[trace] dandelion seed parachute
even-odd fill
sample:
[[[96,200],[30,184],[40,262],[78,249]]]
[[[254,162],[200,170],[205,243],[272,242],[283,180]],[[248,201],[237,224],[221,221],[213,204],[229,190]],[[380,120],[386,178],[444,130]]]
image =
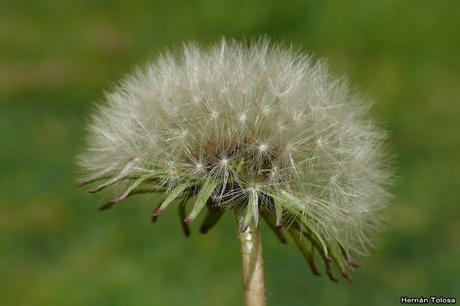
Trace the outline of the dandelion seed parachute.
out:
[[[315,261],[322,261],[330,278],[336,280],[331,271],[331,264],[335,265],[345,278],[349,279],[347,267],[356,267],[349,254],[366,252],[380,223],[379,212],[387,200],[386,186],[389,178],[383,146],[386,135],[367,118],[368,103],[348,88],[345,80],[331,78],[323,61],[315,62],[293,50],[263,39],[250,44],[223,41],[208,49],[189,43],[178,57],[168,53],[124,79],[95,111],[88,129],[87,149],[79,158],[79,163],[85,174],[81,184],[92,184],[94,193],[109,187],[120,192],[118,197],[100,208],[107,209],[133,195],[154,192],[165,193],[165,199],[151,217],[155,220],[173,205],[179,205],[184,231],[188,233],[188,226],[204,209],[208,211],[200,232],[206,232],[215,225],[226,211],[233,210],[239,217],[242,232],[251,224],[264,219],[282,242],[286,242],[284,234],[289,234],[304,256],[314,274],[320,274]],[[187,204],[192,206],[188,216],[183,206]]]

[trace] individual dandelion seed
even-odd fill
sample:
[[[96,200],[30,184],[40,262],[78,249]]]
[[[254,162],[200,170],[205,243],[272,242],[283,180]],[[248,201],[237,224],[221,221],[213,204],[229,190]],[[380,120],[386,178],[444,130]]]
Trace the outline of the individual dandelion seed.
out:
[[[315,62],[292,49],[262,39],[249,44],[223,40],[209,49],[188,43],[179,55],[165,54],[126,78],[110,93],[106,94],[106,101],[98,107],[90,123],[86,151],[78,158],[85,175],[80,185],[93,185],[92,193],[109,187],[121,194],[100,208],[107,209],[136,194],[152,193],[163,194],[164,200],[152,215],[153,222],[174,205],[178,206],[185,234],[191,233],[188,226],[204,210],[208,211],[199,231],[206,234],[229,210],[236,215],[242,248],[246,305],[251,306],[264,305],[264,286],[261,247],[258,226],[263,219],[282,242],[286,242],[285,234],[289,234],[305,258],[314,274],[319,275],[318,261],[323,263],[326,274],[335,282],[334,267],[349,281],[348,268],[358,267],[351,258],[352,254],[365,254],[372,242],[372,236],[380,224],[379,214],[387,199],[386,185],[389,179],[386,156],[383,149],[385,135],[367,116],[369,104],[358,95],[350,91],[344,79],[331,78],[323,61]]]

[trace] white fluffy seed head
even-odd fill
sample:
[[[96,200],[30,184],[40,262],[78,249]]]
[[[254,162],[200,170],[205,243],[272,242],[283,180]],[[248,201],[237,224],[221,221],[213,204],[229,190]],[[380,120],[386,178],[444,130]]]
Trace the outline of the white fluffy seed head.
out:
[[[133,184],[136,178],[151,174],[154,179],[141,182],[161,187],[167,192],[186,182],[196,187],[188,193],[194,195],[213,181],[216,185],[211,192],[214,203],[222,209],[232,208],[244,215],[250,210],[248,202],[253,198],[258,200],[256,208],[274,216],[278,208],[282,211],[282,223],[290,224],[311,237],[316,231],[330,250],[329,241],[339,241],[346,251],[364,252],[369,244],[371,235],[379,221],[379,212],[388,196],[385,190],[389,175],[386,166],[386,157],[382,149],[385,136],[366,116],[370,104],[351,91],[344,80],[331,78],[323,61],[315,62],[291,49],[262,40],[248,45],[224,40],[210,48],[203,48],[195,44],[187,44],[180,55],[175,57],[168,53],[124,79],[114,90],[106,95],[106,102],[98,107],[90,124],[87,150],[80,157],[80,164],[87,175],[86,180],[101,179],[108,185],[119,185],[123,177]],[[311,244],[322,246],[321,239],[312,237]],[[248,190],[256,191],[256,196],[250,196]]]

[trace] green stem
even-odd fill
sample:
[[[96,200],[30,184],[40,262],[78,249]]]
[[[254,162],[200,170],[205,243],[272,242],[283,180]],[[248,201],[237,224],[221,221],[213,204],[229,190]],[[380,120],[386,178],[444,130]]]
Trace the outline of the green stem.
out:
[[[262,249],[259,228],[251,222],[248,228],[244,232],[240,232],[239,236],[241,245],[243,269],[244,285],[244,297],[246,306],[265,306],[265,290],[264,275]]]

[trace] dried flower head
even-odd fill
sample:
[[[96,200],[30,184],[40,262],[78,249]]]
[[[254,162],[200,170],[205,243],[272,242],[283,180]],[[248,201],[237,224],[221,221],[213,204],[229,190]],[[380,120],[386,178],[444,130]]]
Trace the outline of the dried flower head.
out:
[[[350,258],[350,253],[365,253],[370,243],[370,238],[380,222],[379,211],[385,203],[388,174],[382,146],[385,135],[367,117],[369,104],[350,91],[343,79],[331,79],[325,63],[312,61],[294,50],[262,40],[248,45],[224,40],[210,48],[204,49],[194,44],[186,45],[179,57],[168,53],[123,80],[116,89],[106,95],[106,102],[98,107],[89,126],[88,148],[80,157],[79,162],[86,175],[81,184],[98,184],[92,191],[100,191],[109,186],[120,192],[119,197],[101,207],[105,210],[134,194],[153,192],[164,194],[165,199],[152,215],[155,220],[172,204],[178,202],[185,228],[206,208],[208,212],[200,231],[207,232],[226,211],[233,210],[239,218],[242,231],[264,219],[283,242],[285,233],[290,234],[305,257],[314,273],[319,274],[314,259],[323,260],[328,275],[335,280],[331,272],[331,263],[348,279],[347,266],[357,266]],[[186,211],[187,202],[191,208]]]

